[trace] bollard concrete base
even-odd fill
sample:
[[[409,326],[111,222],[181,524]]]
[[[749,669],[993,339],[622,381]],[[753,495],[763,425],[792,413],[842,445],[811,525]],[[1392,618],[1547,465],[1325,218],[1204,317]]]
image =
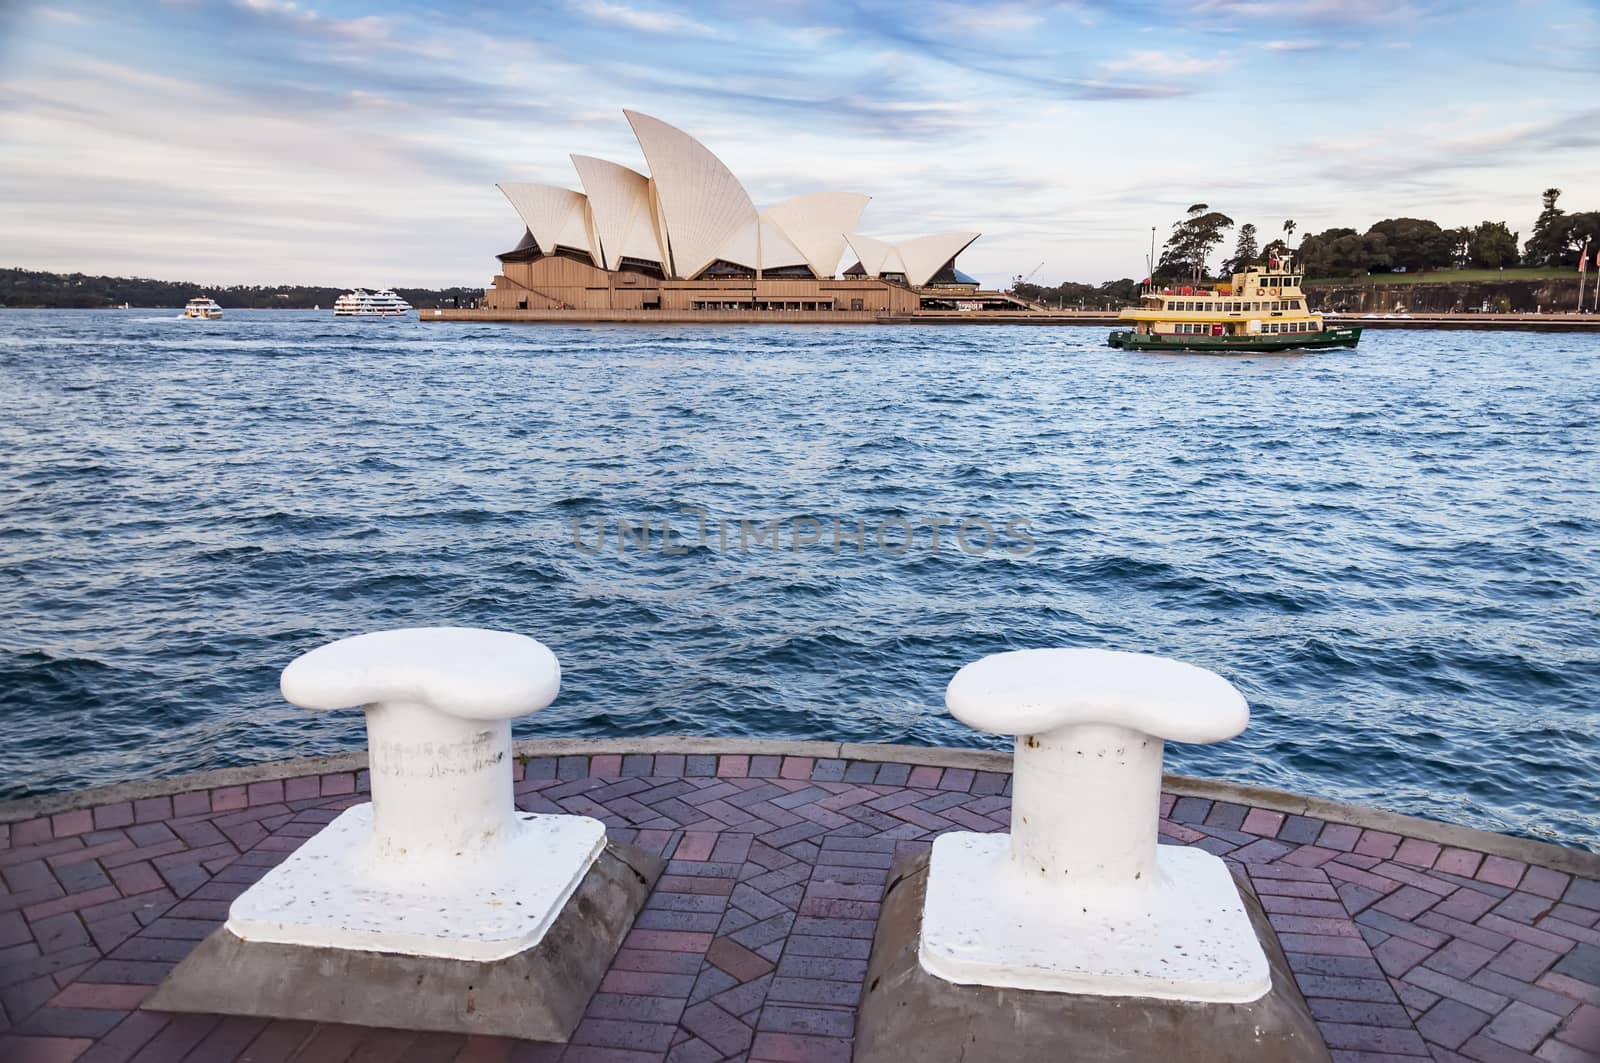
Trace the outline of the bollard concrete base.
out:
[[[243,940],[224,928],[211,933],[166,979],[143,1005],[146,1010],[252,1016],[565,1042],[577,1026],[593,994],[666,864],[660,858],[625,843],[609,841],[541,941],[528,950],[503,959],[483,962]]]
[[[1266,996],[1249,1003],[1213,1003],[1034,991],[947,982],[921,968],[918,949],[927,883],[928,855],[902,862],[891,873],[871,954],[857,1026],[853,1063],[972,1063],[1056,1059],[1085,1063],[1144,1063],[1181,1060],[1185,1063],[1329,1063],[1329,1054],[1259,901],[1243,882],[1240,891],[1253,927],[1267,957],[1273,986]]]

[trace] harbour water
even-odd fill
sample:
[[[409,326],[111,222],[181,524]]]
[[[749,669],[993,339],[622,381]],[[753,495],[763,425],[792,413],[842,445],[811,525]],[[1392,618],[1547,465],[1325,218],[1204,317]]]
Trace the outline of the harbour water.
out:
[[[1170,747],[1168,766],[1600,849],[1600,335],[1373,331],[1356,351],[1239,359],[1164,357],[1106,349],[1103,328],[540,327],[339,320],[326,313],[229,311],[222,321],[180,321],[174,311],[6,311],[0,319],[0,797],[361,747],[359,713],[307,714],[280,700],[276,674],[297,653],[335,637],[394,625],[471,624],[529,632],[555,649],[565,669],[562,696],[519,735],[725,735],[987,745],[942,711],[942,688],[960,664],[1006,647],[1093,645],[1161,653],[1214,668],[1241,686],[1255,713],[1246,735],[1214,748]]]

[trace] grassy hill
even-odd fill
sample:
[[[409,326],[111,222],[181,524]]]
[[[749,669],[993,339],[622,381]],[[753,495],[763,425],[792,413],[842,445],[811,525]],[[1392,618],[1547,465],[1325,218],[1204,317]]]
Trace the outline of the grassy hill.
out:
[[[1397,273],[1374,273],[1360,277],[1308,278],[1306,286],[1388,286],[1426,284],[1481,283],[1578,279],[1577,271],[1568,267],[1543,268],[1476,269]]]

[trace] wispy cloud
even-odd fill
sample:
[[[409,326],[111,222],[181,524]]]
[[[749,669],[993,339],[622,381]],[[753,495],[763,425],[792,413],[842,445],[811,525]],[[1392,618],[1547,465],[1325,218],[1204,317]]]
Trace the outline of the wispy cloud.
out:
[[[1114,73],[1137,73],[1156,78],[1189,77],[1218,73],[1229,69],[1233,64],[1232,60],[1221,56],[1197,57],[1181,53],[1158,50],[1136,50],[1120,58],[1102,63],[1104,69]]]
[[[638,33],[714,37],[720,34],[715,28],[677,12],[661,9],[641,9],[602,0],[580,0],[569,5],[572,12],[586,18],[620,27]]]
[[[540,19],[505,19],[506,0],[227,0],[72,0],[49,8],[0,2],[0,233],[17,264],[247,281],[482,283],[497,251],[521,233],[492,184],[503,179],[576,183],[566,154],[575,150],[645,166],[619,110],[639,107],[693,133],[724,158],[761,203],[831,187],[872,195],[863,228],[892,237],[953,228],[987,233],[961,260],[967,273],[1000,281],[1044,258],[1055,276],[1091,280],[1138,271],[1152,223],[1164,227],[1196,199],[1271,229],[1291,215],[1308,231],[1409,212],[1457,225],[1498,217],[1526,232],[1545,186],[1585,189],[1600,168],[1599,117],[1571,71],[1600,69],[1583,50],[1592,33],[1551,34],[1550,25],[1592,23],[1592,0],[1542,0],[1537,18],[1513,19],[1488,0],[1286,0],[1202,0],[1182,9],[1158,0],[902,4],[891,0],[752,4],[721,0],[557,0]],[[1230,113],[1230,150],[1216,150],[1218,123],[1244,76],[1274,85],[1274,108]],[[1303,76],[1314,53],[1318,78]]]

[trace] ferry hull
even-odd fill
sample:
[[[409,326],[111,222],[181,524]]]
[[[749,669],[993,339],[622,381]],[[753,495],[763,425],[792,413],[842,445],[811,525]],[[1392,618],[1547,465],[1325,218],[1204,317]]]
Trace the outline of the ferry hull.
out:
[[[1342,348],[1352,348],[1357,345],[1362,331],[1360,327],[1339,326],[1324,329],[1319,333],[1270,334],[1235,336],[1171,335],[1153,336],[1141,335],[1132,330],[1111,331],[1107,342],[1110,347],[1132,350],[1175,353],[1243,354]]]

